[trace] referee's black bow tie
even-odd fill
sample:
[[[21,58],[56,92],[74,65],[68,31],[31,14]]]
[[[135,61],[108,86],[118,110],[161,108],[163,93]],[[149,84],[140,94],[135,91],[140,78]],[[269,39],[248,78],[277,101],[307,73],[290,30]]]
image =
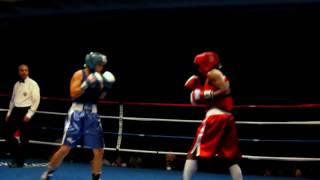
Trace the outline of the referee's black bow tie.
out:
[[[26,81],[24,79],[20,79],[19,82],[24,83]]]

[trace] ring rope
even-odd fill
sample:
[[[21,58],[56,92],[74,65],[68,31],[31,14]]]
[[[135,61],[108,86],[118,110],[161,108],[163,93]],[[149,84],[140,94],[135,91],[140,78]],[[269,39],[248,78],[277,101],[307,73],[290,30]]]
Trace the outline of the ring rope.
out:
[[[201,105],[196,106],[188,104],[176,104],[154,103],[138,103],[130,102],[132,103],[124,102],[125,103],[113,102],[102,101],[99,103],[108,104],[120,104],[120,109],[119,116],[100,116],[101,118],[118,119],[122,121],[121,128],[123,125],[123,120],[140,121],[148,121],[171,122],[183,122],[198,123],[202,120],[193,120],[173,119],[151,118],[127,117],[123,117],[123,105],[139,105],[162,106],[189,107],[204,107]],[[265,160],[288,161],[320,161],[320,158],[292,157],[283,157],[265,156],[261,156],[243,155],[243,158],[254,160]],[[298,121],[278,122],[263,122],[241,121],[237,121],[236,124],[261,125],[319,125],[320,121],[304,121],[302,122]],[[153,154],[167,154],[184,155],[188,154],[184,152],[176,152],[162,151],[148,150],[130,149],[120,148],[117,141],[117,148],[104,148],[105,150],[112,151],[133,152]],[[246,105],[236,106],[236,108],[295,108],[316,107],[320,107],[320,104],[305,104],[301,105]],[[42,141],[30,140],[30,143],[35,144],[51,145],[58,146],[62,144],[60,143],[46,142]],[[36,111],[40,114],[63,115],[67,115],[67,113],[54,112],[44,111]],[[273,140],[247,139],[241,139],[247,141],[259,142],[266,141],[274,142],[276,141],[280,142],[285,140],[279,140],[271,141]],[[53,99],[55,98],[42,97],[42,99],[50,100],[71,101],[67,99]],[[120,132],[120,122],[119,127],[118,138],[119,140],[119,135],[124,135],[129,133],[123,133],[122,130]],[[9,109],[4,109],[0,108],[0,112],[6,111]],[[138,134],[138,136],[147,136],[144,134]],[[0,142],[4,142],[4,140],[0,138]],[[317,140],[307,140],[310,141],[317,142]],[[298,141],[302,141],[306,142],[306,140],[297,140]],[[294,142],[295,140],[288,140]],[[79,144],[77,147],[81,147]],[[157,135],[153,135],[154,137]]]
[[[320,140],[316,139],[315,140],[305,139],[307,140],[299,139],[283,139],[279,140],[269,139],[260,139],[254,138],[256,139],[250,139],[240,138],[239,141],[244,142],[253,142],[272,143],[319,143],[320,145]],[[122,131],[121,136],[127,136],[144,137],[159,138],[178,139],[192,140],[195,138],[192,136],[185,136],[165,135],[152,134],[134,133],[126,133],[123,132]],[[48,130],[63,131],[63,128],[42,127],[41,127],[32,127],[37,129]],[[115,132],[104,132],[104,134],[109,135],[119,136],[119,133]]]
[[[201,108],[207,107],[204,105],[194,105],[190,104],[164,103],[142,102],[131,102],[121,101],[123,102],[115,101],[110,101],[100,100],[99,103],[104,104],[114,104],[133,105],[150,106],[154,106],[173,107],[203,107]],[[255,108],[272,109],[276,109],[283,108],[287,109],[292,108],[320,108],[320,104],[292,104],[290,105],[237,105],[233,106],[237,109],[240,108]],[[73,101],[69,98],[61,97],[50,97],[42,96],[41,99],[45,100],[58,101],[65,102],[69,102]],[[0,92],[0,97],[11,97],[11,94],[1,93]]]
[[[119,124],[118,133],[117,142],[116,149],[120,149],[120,148],[122,141],[123,124],[123,105],[120,105],[119,108],[119,116],[120,114],[119,119]]]
[[[242,155],[242,158],[250,160],[260,160],[279,161],[293,161],[298,162],[296,161],[305,162],[320,162],[320,158],[302,157],[287,157],[267,156],[260,156],[246,155]],[[131,149],[119,148],[121,149],[113,148],[104,148],[104,150],[109,151],[131,152],[141,153],[152,154],[160,154],[167,155],[165,154],[181,155],[185,156],[188,154],[184,152],[160,151],[150,150]],[[33,144],[49,145],[54,146],[60,146],[61,144],[62,143],[58,143],[46,142],[40,141],[30,140],[30,143]],[[0,138],[0,142],[4,142],[4,140]],[[80,144],[76,146],[79,148],[81,148]]]
[[[200,120],[189,120],[177,119],[173,119],[157,118],[150,118],[134,117],[124,117],[124,120],[133,121],[148,121],[153,122],[151,121],[164,122],[180,122],[195,123],[199,123],[202,121]]]
[[[236,121],[236,124],[243,125],[320,125],[320,121],[290,121],[278,122],[272,121],[274,122],[268,121],[270,122],[258,121]],[[175,119],[155,118],[130,117],[124,117],[123,115],[122,119],[124,120],[133,121],[141,121],[168,122],[175,122],[194,123],[199,123],[202,121],[200,120],[195,120]],[[67,115],[67,113],[56,112],[44,111],[37,111],[35,112],[40,114],[57,115]],[[107,119],[118,119],[121,117],[119,116],[106,116],[100,115],[100,118]],[[0,108],[0,112],[5,112],[9,110],[7,109]]]
[[[320,140],[316,139],[315,140],[305,139],[306,140],[300,139],[283,139],[279,140],[269,139],[260,139],[254,138],[256,139],[250,139],[240,138],[239,141],[244,142],[253,142],[272,143],[319,143],[320,145]],[[193,140],[194,138],[195,137],[189,136],[183,136],[165,135],[150,134],[136,133],[123,133],[122,131],[122,136],[127,136],[144,137],[159,138],[178,139]],[[35,129],[50,130],[61,131],[64,129],[62,128],[43,127],[38,127]],[[119,134],[115,132],[104,132],[104,134],[118,136]]]

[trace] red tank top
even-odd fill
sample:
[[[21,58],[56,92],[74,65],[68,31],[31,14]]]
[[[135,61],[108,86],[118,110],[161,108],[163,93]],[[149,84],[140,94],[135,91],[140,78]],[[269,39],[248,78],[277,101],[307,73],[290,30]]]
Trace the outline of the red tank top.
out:
[[[214,97],[212,101],[208,101],[206,105],[207,105],[207,109],[209,109],[213,107],[215,107],[225,111],[231,111],[233,108],[233,99],[231,95],[230,94],[228,95],[223,95],[215,97]],[[215,90],[215,86],[214,88],[209,82],[207,78],[203,87],[204,90]],[[226,79],[225,77],[225,81],[228,81],[227,77]]]

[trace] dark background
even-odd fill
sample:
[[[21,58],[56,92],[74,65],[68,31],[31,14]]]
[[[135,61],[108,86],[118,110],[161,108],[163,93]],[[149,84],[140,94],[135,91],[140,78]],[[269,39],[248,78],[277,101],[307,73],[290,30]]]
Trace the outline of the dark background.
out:
[[[1,51],[0,92],[10,93],[12,86],[17,79],[16,68],[19,63],[26,63],[30,65],[31,77],[39,82],[42,96],[61,96],[68,97],[68,91],[69,81],[73,72],[82,67],[85,54],[91,51],[99,51],[108,55],[109,62],[107,68],[115,74],[117,81],[109,97],[110,100],[176,102],[188,102],[188,96],[183,86],[186,79],[195,72],[192,62],[194,56],[202,51],[213,50],[220,54],[225,72],[230,78],[235,99],[237,104],[319,103],[318,69],[320,29],[317,23],[320,17],[319,4],[306,4],[214,6],[191,8],[110,11],[67,14],[58,14],[35,16],[2,18],[0,22],[1,34]]]
[[[189,103],[189,95],[183,86],[186,79],[196,72],[192,63],[194,56],[202,51],[213,50],[221,56],[223,70],[230,80],[236,104],[285,104],[320,103],[319,70],[318,61],[320,57],[319,50],[320,30],[319,26],[320,10],[320,3],[303,3],[273,4],[267,5],[221,5],[201,7],[167,8],[95,11],[89,11],[85,13],[56,13],[24,16],[17,14],[13,16],[0,17],[1,42],[0,57],[1,68],[0,75],[0,93],[10,93],[17,78],[17,65],[26,62],[30,67],[30,76],[40,84],[41,96],[68,97],[70,79],[74,71],[82,67],[85,55],[91,51],[99,51],[107,54],[109,62],[106,68],[115,74],[117,80],[107,100],[182,103]],[[319,126],[258,126],[238,125],[239,139],[284,139],[317,140],[315,133],[319,131]],[[241,140],[240,145],[242,153],[252,155],[318,157],[319,143],[250,142]],[[300,121],[319,120],[319,108],[285,109],[266,109],[242,108],[234,111],[237,121]],[[196,124],[182,123],[178,125],[174,123],[157,123],[124,121],[124,133],[136,133],[184,136],[193,137],[197,128]],[[188,108],[129,106],[125,107],[125,116],[188,119],[201,119],[204,114],[203,109]],[[142,149],[186,152],[191,144],[192,140],[123,136],[122,148]],[[33,120],[33,128],[38,128],[33,135],[33,139],[53,142],[61,137],[65,117],[59,116],[36,114]],[[266,167],[277,167],[280,162],[244,161],[242,166],[246,173],[262,173]],[[66,112],[71,103],[47,101],[42,100],[39,110]],[[104,132],[118,132],[118,120],[103,119]],[[118,116],[118,105],[101,105],[101,114]],[[117,136],[106,134],[105,138],[107,147],[115,147]],[[145,167],[160,167],[157,163],[162,156],[151,156]],[[1,98],[1,107],[7,107],[9,98]],[[281,164],[282,167],[297,166],[296,161]],[[110,153],[105,156],[114,160],[116,156]],[[181,157],[179,169],[183,167],[184,157]],[[315,169],[320,166],[311,163],[310,166]],[[48,151],[43,151],[44,157],[48,157]],[[53,127],[44,129],[40,127]]]

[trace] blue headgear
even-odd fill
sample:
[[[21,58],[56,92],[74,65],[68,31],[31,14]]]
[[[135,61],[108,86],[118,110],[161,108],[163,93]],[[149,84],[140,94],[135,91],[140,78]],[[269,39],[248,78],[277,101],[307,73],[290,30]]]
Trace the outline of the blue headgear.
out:
[[[92,71],[94,71],[96,65],[98,64],[105,65],[107,63],[107,59],[106,55],[102,54],[98,52],[90,52],[90,53],[86,55],[85,60],[85,64],[84,66],[89,68]]]

